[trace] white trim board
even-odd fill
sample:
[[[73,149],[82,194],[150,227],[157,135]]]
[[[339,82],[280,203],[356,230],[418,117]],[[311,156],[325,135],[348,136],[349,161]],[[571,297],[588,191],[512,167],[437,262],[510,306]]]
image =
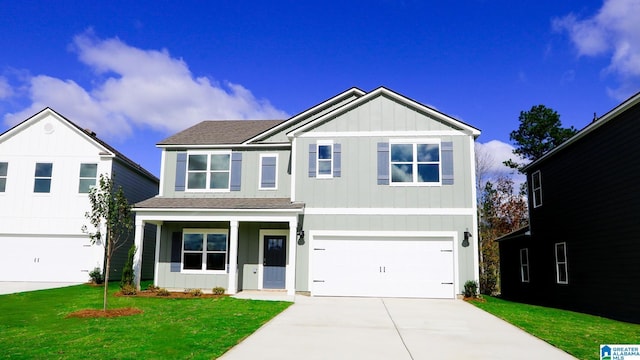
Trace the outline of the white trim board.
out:
[[[475,209],[471,208],[312,208],[308,207],[304,209],[304,214],[313,215],[449,215],[472,216],[475,214]]]

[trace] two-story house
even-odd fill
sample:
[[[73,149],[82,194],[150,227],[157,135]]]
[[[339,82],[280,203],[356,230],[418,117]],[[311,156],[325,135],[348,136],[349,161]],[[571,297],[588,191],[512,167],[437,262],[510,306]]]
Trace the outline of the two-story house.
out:
[[[137,202],[157,194],[159,180],[147,171],[97,137],[92,131],[83,129],[50,108],[46,108],[0,135],[0,281],[28,281],[85,282],[89,280],[89,272],[97,268],[103,268],[104,258],[104,247],[100,244],[92,244],[87,234],[83,233],[82,226],[90,224],[84,214],[91,209],[88,194],[91,187],[95,186],[100,175],[105,174],[113,178],[116,186],[122,186],[130,203]],[[142,276],[149,279],[153,274],[153,262],[155,239],[155,227],[148,226],[145,259]],[[133,242],[132,235],[129,243],[113,256],[111,273],[112,279],[119,279],[128,249]]]
[[[356,88],[350,89],[284,121],[204,121],[157,144],[162,150],[160,194],[136,205],[137,244],[141,244],[142,230],[149,223],[157,225],[155,285],[171,289],[224,287],[230,295],[242,290],[281,289],[288,293],[307,292],[313,295],[453,298],[462,292],[465,280],[478,280],[477,222],[475,194],[474,140],[481,134],[476,128],[388,89],[382,87],[367,93]]]
[[[640,222],[637,217],[640,211],[640,143],[635,137],[636,130],[640,130],[640,92],[593,122],[565,142],[525,168],[528,186],[530,217],[530,227],[506,236],[499,241],[500,252],[502,296],[507,299],[557,307],[640,323],[640,260]]]

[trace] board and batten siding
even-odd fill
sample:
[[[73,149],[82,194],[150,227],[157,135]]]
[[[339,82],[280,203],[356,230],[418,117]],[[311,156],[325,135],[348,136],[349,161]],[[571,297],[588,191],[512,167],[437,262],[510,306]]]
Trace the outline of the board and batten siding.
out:
[[[285,198],[290,196],[290,176],[289,172],[290,164],[290,150],[286,149],[280,149],[261,148],[257,149],[250,149],[234,150],[233,153],[241,153],[241,166],[240,187],[239,191],[217,192],[210,192],[206,191],[196,192],[184,191],[176,190],[177,172],[183,173],[178,168],[178,162],[179,154],[186,154],[186,151],[164,150],[165,154],[165,160],[163,190],[163,197],[178,198],[204,198],[208,197],[225,198]],[[278,158],[277,163],[277,188],[273,189],[263,190],[259,189],[260,181],[260,155],[265,155],[268,154],[276,154]],[[185,185],[186,183],[186,173],[185,175]]]

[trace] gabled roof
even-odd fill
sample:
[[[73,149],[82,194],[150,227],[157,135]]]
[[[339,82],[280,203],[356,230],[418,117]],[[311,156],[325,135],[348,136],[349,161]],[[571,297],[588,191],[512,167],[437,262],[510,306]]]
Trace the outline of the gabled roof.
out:
[[[292,210],[305,208],[303,203],[291,202],[291,198],[172,198],[154,197],[135,204],[135,209],[230,209],[253,209],[258,210],[269,209]]]
[[[590,124],[581,130],[572,137],[550,151],[538,159],[527,165],[523,168],[523,172],[528,172],[531,168],[548,159],[594,131],[604,125],[618,117],[619,115],[635,105],[640,103],[640,92],[638,92],[599,118],[595,120]]]
[[[287,133],[287,136],[294,137],[299,133],[304,131],[324,122],[330,118],[351,110],[369,101],[374,98],[382,95],[393,99],[437,119],[446,123],[453,127],[469,133],[475,137],[480,136],[480,130],[441,112],[418,102],[384,87],[380,87],[352,101],[341,107],[310,122]]]
[[[79,135],[103,150],[104,155],[115,157],[122,161],[127,165],[143,174],[158,183],[159,179],[137,163],[132,160],[104,141],[98,138],[96,134],[87,129],[82,128],[56,111],[49,107],[45,107],[44,109],[6,131],[0,135],[0,143],[5,138],[12,137],[27,127],[45,117],[51,115],[67,123],[73,131],[74,131]]]
[[[521,228],[497,238],[493,241],[500,242],[510,240],[519,239],[530,238],[531,234],[529,225],[526,225],[522,227]]]
[[[228,145],[241,144],[248,139],[260,134],[284,122],[284,120],[223,120],[219,121],[204,121],[174,135],[158,143],[159,147],[182,145]]]

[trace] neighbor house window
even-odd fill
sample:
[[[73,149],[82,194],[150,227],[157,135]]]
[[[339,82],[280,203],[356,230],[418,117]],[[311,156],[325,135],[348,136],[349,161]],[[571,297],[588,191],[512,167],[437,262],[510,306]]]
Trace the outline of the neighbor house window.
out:
[[[97,164],[80,164],[79,183],[79,193],[89,193],[90,189],[96,185],[97,175]]]
[[[541,171],[537,171],[532,174],[532,182],[533,200],[533,204],[534,208],[542,205],[542,194],[541,175]]]
[[[333,178],[333,143],[329,141],[321,142],[320,140],[317,144],[317,178]]]
[[[277,154],[261,154],[260,157],[259,180],[259,190],[272,190],[277,188]]]
[[[182,269],[185,271],[225,271],[227,263],[227,252],[228,246],[227,242],[228,238],[227,234],[227,230],[219,229],[204,229],[202,230],[185,230],[183,234],[182,259]]]
[[[187,190],[217,190],[221,191],[230,189],[231,152],[217,152],[215,153],[196,153],[188,155],[187,174]]]
[[[390,152],[391,184],[398,184],[396,185],[408,184],[439,185],[441,182],[441,166],[440,145],[439,141],[423,141],[414,143],[390,143]]]
[[[521,281],[524,282],[529,282],[529,267],[528,252],[528,248],[522,248],[524,249],[520,249],[520,259],[521,277]]]
[[[8,163],[6,162],[0,162],[0,192],[5,192],[6,186],[7,177],[8,169]]]
[[[568,273],[566,251],[566,243],[564,242],[562,243],[556,243],[555,246],[556,271],[557,277],[557,284],[568,284]]]
[[[35,193],[50,193],[52,174],[52,163],[36,163],[35,171],[34,190]]]

